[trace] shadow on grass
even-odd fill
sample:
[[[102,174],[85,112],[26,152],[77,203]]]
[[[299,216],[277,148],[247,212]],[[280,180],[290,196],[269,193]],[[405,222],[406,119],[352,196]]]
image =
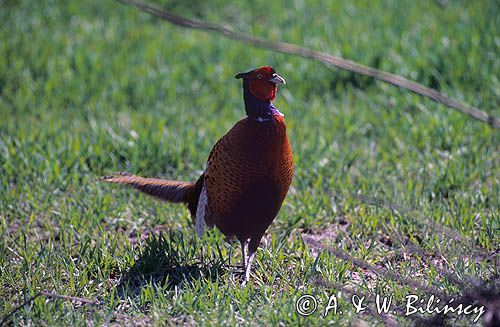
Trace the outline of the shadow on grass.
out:
[[[212,251],[205,253],[201,242],[197,239],[193,237],[186,239],[182,233],[178,231],[169,231],[167,235],[162,233],[158,235],[151,235],[146,241],[146,245],[138,249],[138,258],[130,269],[122,276],[120,284],[117,286],[118,296],[122,298],[132,295],[139,295],[143,286],[150,283],[165,289],[172,289],[184,285],[189,285],[195,280],[205,278],[213,281],[225,273],[223,259],[219,250],[217,254]]]

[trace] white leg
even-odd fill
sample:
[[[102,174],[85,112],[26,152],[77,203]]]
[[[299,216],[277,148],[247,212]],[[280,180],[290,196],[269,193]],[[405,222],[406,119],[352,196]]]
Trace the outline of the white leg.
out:
[[[232,256],[233,252],[233,248],[231,244],[230,243],[229,252],[229,256],[228,254],[229,258],[228,258],[229,260],[229,266],[231,266]]]
[[[257,236],[259,237],[252,237],[250,240],[248,247],[249,256],[247,261],[246,263],[244,280],[242,284],[242,286],[247,285],[245,284],[249,281],[252,264],[253,261],[258,247],[259,246],[262,235]]]
[[[243,272],[245,272],[247,259],[246,258],[246,253],[245,249],[247,244],[247,240],[243,240],[245,241],[240,241],[242,253],[242,268]]]
[[[256,251],[249,251],[249,255],[245,271],[245,275],[243,284],[246,284],[249,280],[252,263],[255,256]]]

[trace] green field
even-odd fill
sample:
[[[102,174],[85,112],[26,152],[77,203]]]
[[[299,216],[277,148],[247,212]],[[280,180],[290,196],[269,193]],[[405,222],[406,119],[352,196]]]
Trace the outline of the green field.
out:
[[[6,324],[21,325],[193,325],[325,325],[420,324],[436,315],[403,315],[400,311],[408,294],[458,298],[467,294],[481,294],[483,304],[500,297],[499,259],[500,247],[500,131],[443,106],[387,84],[301,58],[254,48],[216,35],[176,27],[114,1],[0,1],[0,319],[38,292],[44,291],[97,301],[96,305],[39,295],[6,319]],[[410,78],[499,117],[500,113],[500,6],[498,1],[312,0],[183,2],[174,0],[155,3],[184,16],[227,24],[246,34],[307,46]],[[179,205],[166,204],[121,187],[94,182],[96,177],[124,170],[138,175],[193,181],[200,175],[212,145],[244,114],[241,85],[234,74],[264,65],[272,65],[288,82],[280,88],[275,104],[284,114],[295,157],[296,173],[288,197],[258,250],[250,283],[242,289],[237,266],[242,258],[238,243],[228,244],[217,230],[198,240],[187,210]],[[393,296],[398,305],[397,314],[379,315],[373,310],[356,314],[351,303],[351,294],[366,295],[366,305],[373,309],[376,294]],[[316,313],[303,318],[295,310],[296,299],[307,293],[319,300]],[[475,315],[446,314],[444,324],[469,326]],[[323,314],[330,295],[338,295],[343,314]]]

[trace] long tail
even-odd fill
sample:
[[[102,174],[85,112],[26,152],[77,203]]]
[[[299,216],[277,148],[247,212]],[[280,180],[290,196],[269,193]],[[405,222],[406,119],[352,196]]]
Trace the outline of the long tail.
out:
[[[192,194],[195,187],[195,183],[179,181],[175,181],[152,178],[145,178],[137,176],[121,174],[121,175],[105,176],[98,179],[98,181],[108,182],[128,185],[140,191],[165,201],[177,203],[190,203],[192,200]]]

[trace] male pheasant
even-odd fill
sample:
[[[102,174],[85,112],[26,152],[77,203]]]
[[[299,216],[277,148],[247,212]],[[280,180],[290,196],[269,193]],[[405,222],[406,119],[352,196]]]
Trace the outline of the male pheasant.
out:
[[[244,285],[249,279],[252,262],[263,235],[277,214],[287,193],[292,180],[294,167],[292,149],[286,133],[284,117],[272,104],[277,92],[277,84],[285,84],[285,80],[275,72],[273,68],[266,66],[248,72],[235,75],[236,79],[243,79],[243,95],[247,117],[241,120],[215,144],[208,158],[206,168],[196,183],[120,175],[104,177],[99,180],[129,185],[141,191],[166,201],[185,203],[194,219],[199,237],[203,235],[205,226],[216,226],[226,237],[226,241],[234,238],[238,239],[242,248],[244,279]],[[244,252],[248,243],[248,260]]]

